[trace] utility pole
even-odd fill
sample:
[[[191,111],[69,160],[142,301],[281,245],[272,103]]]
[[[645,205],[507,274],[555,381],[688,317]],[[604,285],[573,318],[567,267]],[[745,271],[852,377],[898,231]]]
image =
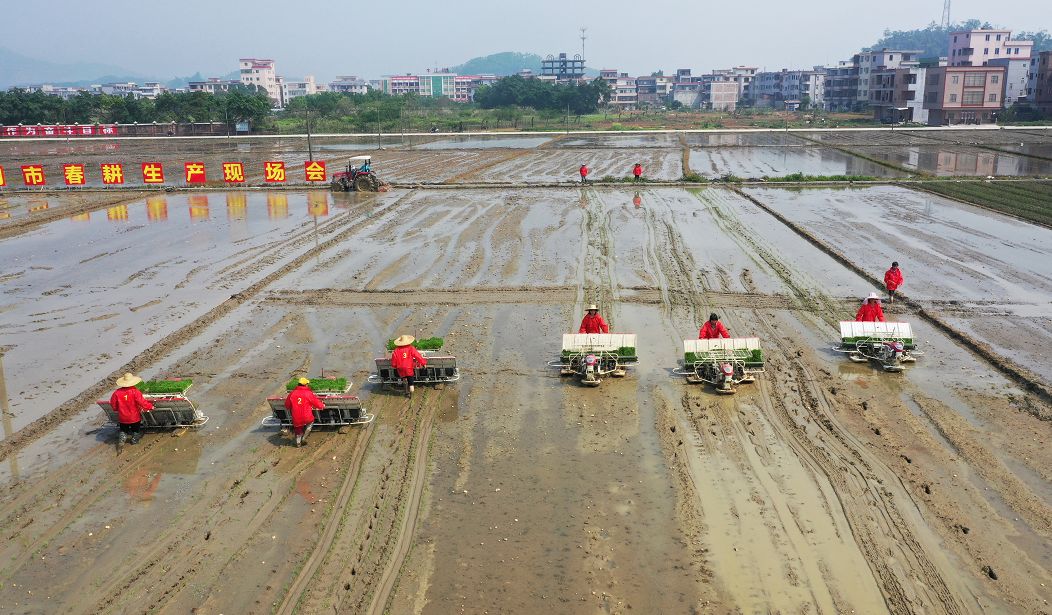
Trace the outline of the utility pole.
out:
[[[586,60],[585,51],[585,44],[587,27],[580,27],[581,50],[581,54],[582,60]]]
[[[380,106],[378,102],[377,107],[377,148],[378,150],[382,149],[381,138],[381,133],[380,110]]]
[[[313,153],[312,144],[311,125],[310,110],[309,106],[305,105],[306,128],[307,134],[308,158],[309,162],[313,162]]]
[[[567,104],[566,118],[565,123],[565,130],[568,135],[569,132],[569,120],[570,106],[571,105]]]

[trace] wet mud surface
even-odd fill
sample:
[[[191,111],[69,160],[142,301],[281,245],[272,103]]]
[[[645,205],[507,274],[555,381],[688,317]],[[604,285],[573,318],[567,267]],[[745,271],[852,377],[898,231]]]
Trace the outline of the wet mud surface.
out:
[[[0,447],[1,604],[6,612],[337,613],[563,612],[1042,613],[1052,598],[1052,431],[1048,406],[917,312],[927,309],[1047,378],[1038,348],[1048,332],[1048,230],[895,186],[855,190],[586,188],[574,189],[396,190],[369,196],[320,193],[224,193],[167,195],[162,208],[155,195],[18,230],[0,240],[6,263],[2,291],[4,440]],[[850,362],[829,349],[871,283],[749,198],[813,233],[861,269],[882,272],[892,257],[902,262],[910,302],[887,310],[913,324],[926,355],[898,375]],[[91,402],[121,370],[193,377],[191,397],[211,419],[204,428],[179,434],[151,433],[117,457],[114,432]],[[259,421],[270,414],[265,399],[294,374],[346,375],[376,421],[366,426],[312,433],[305,448]],[[682,344],[714,310],[734,335],[761,338],[767,372],[729,397],[672,375],[682,358]],[[639,334],[639,365],[592,390],[546,366],[587,303],[599,302],[614,331]],[[401,333],[444,337],[464,376],[458,384],[419,388],[411,400],[366,381],[387,339]],[[563,155],[556,141],[536,150],[383,152],[412,175],[415,156],[485,156],[493,178]],[[682,159],[675,143],[609,154],[610,165],[652,154]],[[995,322],[1016,325],[1021,331],[997,337]],[[601,149],[581,144],[565,148],[568,157]]]

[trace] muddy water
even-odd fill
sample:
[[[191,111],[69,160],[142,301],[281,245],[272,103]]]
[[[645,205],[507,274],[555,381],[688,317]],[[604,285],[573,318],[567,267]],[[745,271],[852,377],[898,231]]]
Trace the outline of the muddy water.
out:
[[[4,357],[13,429],[20,429],[154,343],[297,256],[346,211],[334,207],[329,193],[308,193],[167,195],[74,216],[0,243],[0,258],[8,265],[0,286],[5,317],[0,329],[7,350]],[[306,231],[303,238],[289,241],[290,234]]]
[[[729,174],[745,178],[775,177],[796,173],[811,175],[862,175],[876,177],[892,176],[897,174],[894,170],[836,150],[817,147],[790,147],[760,148],[745,147],[735,148],[692,149],[690,156],[690,169],[708,178],[716,178]]]
[[[752,189],[748,192],[800,224],[877,277],[894,261],[899,262],[907,280],[901,291],[960,323],[967,323],[963,328],[1052,382],[1052,367],[1045,358],[1045,349],[1052,341],[1052,259],[1048,258],[1052,237],[1052,231],[1005,216],[924,193],[892,187],[845,190],[813,189],[794,191]],[[864,286],[855,291],[860,297],[874,289]]]
[[[864,155],[922,173],[939,176],[1033,176],[1044,177],[1052,175],[1052,161],[985,149],[965,146],[933,146],[920,145],[908,147],[890,146],[869,147],[858,151]]]
[[[109,289],[106,272],[89,267],[88,284],[45,295],[58,269],[24,273],[40,311],[105,294],[163,302],[131,313],[182,302],[185,287],[213,300],[239,293],[237,306],[143,365],[147,373],[185,373],[195,377],[195,399],[212,418],[206,429],[176,438],[157,433],[114,459],[111,428],[101,430],[87,449],[67,445],[0,495],[0,524],[17,530],[0,551],[0,602],[22,612],[155,610],[217,612],[411,612],[563,610],[567,611],[1040,612],[1052,586],[1048,546],[1049,425],[1026,412],[1034,401],[954,342],[919,322],[928,356],[901,375],[848,363],[827,349],[839,319],[853,312],[861,279],[747,200],[726,189],[587,189],[579,190],[399,190],[372,196],[334,195],[315,232],[307,194],[277,230],[250,198],[243,232],[212,202],[208,222],[184,222],[183,231],[207,238],[193,255],[167,255],[154,276],[121,270],[119,256],[155,239],[145,202],[119,236],[132,243],[116,255],[99,255],[125,282]],[[377,421],[368,428],[314,434],[307,449],[294,449],[281,434],[256,427],[268,411],[263,399],[292,374],[335,370],[348,375]],[[718,310],[732,332],[760,336],[768,358],[767,373],[729,398],[674,377],[685,339],[711,310]],[[638,332],[641,365],[595,389],[584,389],[543,366],[590,301],[598,301],[616,330]],[[460,361],[464,380],[442,389],[423,388],[412,401],[362,383],[385,340],[402,332],[443,336]],[[15,238],[26,246],[71,222],[61,220]],[[163,286],[165,266],[187,283],[180,289]],[[242,289],[268,271],[280,273],[246,295]],[[111,233],[95,230],[86,255]],[[86,257],[54,255],[72,268]]]

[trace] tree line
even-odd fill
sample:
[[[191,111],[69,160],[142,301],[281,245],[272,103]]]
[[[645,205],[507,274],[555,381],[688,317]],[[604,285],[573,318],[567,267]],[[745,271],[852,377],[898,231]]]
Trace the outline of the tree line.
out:
[[[567,110],[578,115],[592,113],[610,99],[611,91],[607,82],[599,78],[587,83],[558,84],[554,82],[515,75],[503,78],[491,85],[481,87],[475,94],[475,102],[484,109],[511,107],[527,107],[539,110]]]
[[[163,93],[153,99],[83,92],[67,99],[37,91],[33,92],[17,89],[0,93],[0,125],[34,124],[161,123],[225,122],[232,124],[247,120],[254,129],[263,127],[271,114],[271,102],[265,93],[244,88],[235,88],[228,92],[215,95],[203,92]]]

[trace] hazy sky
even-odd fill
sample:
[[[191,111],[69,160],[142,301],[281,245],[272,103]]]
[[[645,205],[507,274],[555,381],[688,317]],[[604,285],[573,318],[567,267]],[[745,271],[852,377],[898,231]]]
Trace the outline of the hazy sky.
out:
[[[636,75],[685,67],[703,71],[740,64],[769,68],[798,68],[835,62],[878,40],[884,30],[922,27],[941,18],[943,0],[821,1],[606,0],[598,2],[547,0],[507,3],[496,0],[307,0],[277,3],[255,0],[179,0],[160,3],[147,0],[44,0],[17,2],[5,0],[0,16],[0,45],[21,54],[57,62],[101,62],[154,77],[186,76],[198,71],[208,77],[236,70],[238,57],[264,57],[276,60],[279,73],[292,78],[311,73],[324,80],[343,73],[372,78],[385,74],[456,65],[473,57],[503,51],[580,53],[579,27],[587,26],[586,57],[589,68],[616,68]],[[952,19],[976,18],[1017,30],[1052,29],[1052,13],[1046,0],[1003,1],[953,0]]]

